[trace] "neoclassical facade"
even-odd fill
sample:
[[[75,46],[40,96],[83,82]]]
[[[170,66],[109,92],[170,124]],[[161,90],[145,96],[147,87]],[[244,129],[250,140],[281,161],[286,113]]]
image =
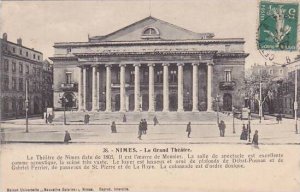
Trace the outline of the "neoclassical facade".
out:
[[[231,110],[232,106],[244,106],[244,101],[239,94],[239,88],[243,82],[245,58],[249,55],[243,49],[245,41],[241,38],[216,39],[212,33],[196,33],[152,17],[148,17],[124,28],[104,36],[89,37],[88,42],[62,42],[54,44],[55,54],[51,59],[54,64],[54,108],[62,108],[61,97],[66,98],[66,107],[83,111],[104,111],[108,112],[117,111],[147,111],[151,112],[158,111],[166,112],[171,111],[213,111],[217,100],[223,110]]]

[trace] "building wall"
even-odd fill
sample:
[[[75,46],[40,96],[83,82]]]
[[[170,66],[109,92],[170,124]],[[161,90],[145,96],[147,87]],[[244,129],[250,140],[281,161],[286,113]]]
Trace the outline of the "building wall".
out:
[[[1,45],[1,63],[0,67],[1,75],[1,118],[19,118],[24,117],[25,113],[25,90],[26,78],[30,82],[28,83],[29,91],[29,115],[38,114],[42,112],[42,100],[41,89],[43,85],[42,77],[43,73],[43,66],[41,61],[43,60],[43,55],[42,53],[26,47],[22,46],[22,40],[18,38],[18,44],[11,42],[7,41],[7,35],[3,34],[4,39],[0,39]]]

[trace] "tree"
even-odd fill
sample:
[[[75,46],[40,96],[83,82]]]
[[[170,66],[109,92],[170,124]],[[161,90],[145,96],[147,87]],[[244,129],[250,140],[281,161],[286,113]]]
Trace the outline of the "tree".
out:
[[[245,73],[245,82],[239,91],[241,93],[246,97],[248,98],[250,102],[254,102],[254,105],[258,105],[258,109],[254,110],[259,113],[259,111],[267,108],[270,113],[274,112],[273,104],[273,99],[278,95],[279,85],[275,77],[269,73],[266,67],[262,66],[258,66],[256,67],[251,68],[251,70],[247,70]],[[263,115],[262,110],[260,115]]]

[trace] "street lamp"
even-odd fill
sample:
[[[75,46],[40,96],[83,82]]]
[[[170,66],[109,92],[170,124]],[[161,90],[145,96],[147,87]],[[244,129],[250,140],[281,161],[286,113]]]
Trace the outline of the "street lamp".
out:
[[[219,126],[219,108],[220,96],[218,93],[215,99],[217,106],[217,123]]]
[[[297,79],[298,74],[298,70],[296,66],[295,73],[295,93],[294,106],[295,126],[295,130],[296,134],[298,134],[297,121],[297,111],[298,107],[297,96],[297,85],[298,77]]]
[[[61,103],[63,107],[64,111],[64,123],[62,124],[66,125],[66,104],[67,100],[65,96],[64,95],[60,97]]]
[[[26,133],[27,133],[29,132],[28,127],[28,113],[29,107],[28,92],[28,79],[26,79],[25,86],[25,104],[26,118]]]
[[[232,106],[232,114],[233,120],[232,118],[233,124],[233,134],[237,133],[235,131],[235,127],[234,114],[235,114],[234,110],[235,110],[234,106]]]

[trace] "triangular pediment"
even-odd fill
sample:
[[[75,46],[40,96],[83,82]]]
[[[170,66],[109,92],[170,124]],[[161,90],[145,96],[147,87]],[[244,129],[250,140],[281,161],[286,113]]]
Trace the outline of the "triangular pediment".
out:
[[[118,41],[134,41],[155,40],[182,40],[205,39],[211,39],[214,35],[211,33],[196,33],[183,28],[164,21],[158,19],[151,16],[143,19],[121,29],[107,35],[103,36],[96,36],[89,39],[90,42],[95,42]]]

